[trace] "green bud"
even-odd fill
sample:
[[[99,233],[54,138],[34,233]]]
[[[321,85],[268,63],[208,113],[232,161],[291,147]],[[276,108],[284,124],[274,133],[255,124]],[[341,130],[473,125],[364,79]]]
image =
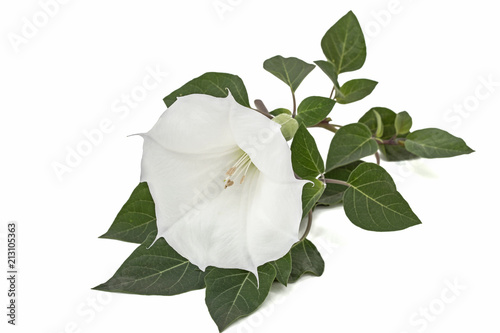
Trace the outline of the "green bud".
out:
[[[376,119],[377,125],[375,136],[380,139],[383,135],[384,131],[384,125],[382,121],[382,119],[379,113],[375,110],[373,110]]]
[[[272,119],[275,122],[281,125],[281,131],[283,135],[287,141],[291,140],[294,136],[299,126],[298,122],[290,115],[286,114],[287,113],[282,113]]]
[[[290,110],[283,108],[279,108],[277,109],[276,109],[270,112],[273,116],[277,116],[281,114],[287,114],[292,115],[292,112]]]

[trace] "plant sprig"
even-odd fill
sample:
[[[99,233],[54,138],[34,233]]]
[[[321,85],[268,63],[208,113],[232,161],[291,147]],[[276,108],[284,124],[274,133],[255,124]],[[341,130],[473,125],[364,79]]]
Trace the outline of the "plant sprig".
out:
[[[255,110],[272,120],[282,117],[293,119],[295,127],[292,131],[291,155],[293,170],[298,178],[309,180],[302,192],[303,218],[307,218],[306,228],[302,237],[283,258],[261,265],[258,270],[258,278],[248,271],[210,267],[204,273],[181,256],[163,240],[153,243],[157,231],[154,205],[147,183],[139,183],[109,229],[102,237],[140,244],[139,246],[108,281],[94,288],[103,291],[151,295],[173,295],[206,287],[206,304],[210,314],[221,332],[241,317],[248,316],[262,304],[274,282],[285,284],[296,282],[303,274],[322,275],[324,268],[324,262],[319,252],[307,236],[312,226],[314,207],[342,205],[346,215],[352,223],[363,229],[380,232],[401,230],[422,223],[399,192],[391,176],[380,164],[381,157],[387,161],[399,161],[417,158],[441,158],[473,153],[464,141],[443,130],[432,128],[411,131],[412,119],[407,111],[397,113],[385,107],[372,107],[358,121],[343,125],[332,123],[331,113],[335,105],[353,103],[370,95],[378,83],[365,78],[350,80],[340,85],[339,78],[342,73],[355,71],[361,69],[366,59],[366,46],[362,30],[354,13],[349,12],[330,28],[320,42],[325,58],[312,64],[294,57],[275,56],[264,61],[264,68],[285,83],[291,91],[291,111],[285,108],[269,111],[261,100],[255,100]],[[165,103],[169,108],[178,97],[193,94],[204,94],[217,97],[225,97],[230,93],[240,105],[251,107],[246,88],[239,76],[225,73],[208,72],[190,81],[164,98]],[[330,96],[310,96],[297,103],[295,92],[301,83],[316,66],[332,81]],[[322,128],[333,134],[326,160],[322,157],[308,128]],[[373,154],[378,163],[368,163],[362,160]]]

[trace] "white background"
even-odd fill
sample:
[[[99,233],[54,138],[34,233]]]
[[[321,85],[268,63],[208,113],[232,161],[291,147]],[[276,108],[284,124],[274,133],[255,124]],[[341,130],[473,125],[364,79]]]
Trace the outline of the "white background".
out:
[[[251,99],[262,98],[269,108],[292,107],[287,86],[262,69],[262,61],[275,55],[294,56],[310,62],[324,58],[319,43],[327,29],[349,10],[354,10],[369,41],[366,65],[359,71],[340,76],[341,83],[352,78],[369,78],[380,82],[374,93],[364,100],[347,106],[337,105],[332,115],[336,123],[354,122],[372,106],[385,106],[397,111],[407,110],[413,117],[414,129],[437,126],[465,139],[476,153],[451,159],[418,161],[411,163],[384,163],[423,224],[397,233],[372,233],[351,225],[340,208],[318,213],[310,236],[324,256],[326,268],[322,278],[305,278],[287,289],[276,286],[264,306],[252,316],[231,327],[227,332],[358,332],[391,333],[438,332],[499,332],[500,290],[499,254],[498,179],[492,156],[498,156],[496,132],[499,124],[500,80],[498,33],[500,29],[497,7],[492,0],[460,1],[401,0],[329,1],[198,0],[194,1],[60,1],[58,7],[41,5],[50,1],[3,1],[0,7],[0,42],[1,242],[5,253],[6,222],[13,220],[19,222],[19,290],[18,327],[6,325],[6,287],[4,277],[0,294],[2,332],[28,332],[218,332],[205,307],[203,290],[172,297],[151,297],[102,293],[89,290],[110,277],[136,245],[96,238],[105,232],[139,180],[142,141],[126,135],[147,131],[165,109],[162,98],[186,82],[210,70],[238,74],[246,84]],[[108,123],[107,132],[60,180],[54,171],[54,163],[64,164],[69,152],[86,143],[85,133],[95,131],[103,121]],[[316,68],[297,91],[299,101],[310,95],[328,95],[331,82]],[[327,150],[331,134],[319,129],[313,131],[324,154]],[[140,90],[147,92],[131,107],[126,107],[122,98]],[[148,79],[149,71],[161,71],[156,81]],[[146,78],[149,89],[140,88]],[[1,254],[2,268],[7,254]]]

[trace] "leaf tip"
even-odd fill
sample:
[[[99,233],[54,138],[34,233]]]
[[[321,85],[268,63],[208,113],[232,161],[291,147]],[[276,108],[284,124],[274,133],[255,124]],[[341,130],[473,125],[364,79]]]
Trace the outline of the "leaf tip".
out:
[[[91,288],[91,290],[104,291],[106,291],[105,284],[100,284],[96,286]]]
[[[108,237],[108,232],[105,233],[97,237],[100,239],[110,239],[109,235]]]

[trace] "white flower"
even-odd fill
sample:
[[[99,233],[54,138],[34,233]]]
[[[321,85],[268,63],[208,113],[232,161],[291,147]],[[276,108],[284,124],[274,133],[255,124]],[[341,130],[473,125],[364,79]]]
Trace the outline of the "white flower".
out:
[[[164,112],[153,128],[142,136],[144,140],[141,181],[147,182],[155,203],[158,232],[157,239],[162,237],[180,254],[204,271],[207,266],[244,269],[257,274],[257,266],[284,256],[299,238],[299,229],[302,213],[301,192],[306,181],[296,179],[292,170],[290,149],[280,131],[280,126],[257,112],[238,104],[230,94],[225,98],[218,98],[206,95],[194,94],[180,98]]]

